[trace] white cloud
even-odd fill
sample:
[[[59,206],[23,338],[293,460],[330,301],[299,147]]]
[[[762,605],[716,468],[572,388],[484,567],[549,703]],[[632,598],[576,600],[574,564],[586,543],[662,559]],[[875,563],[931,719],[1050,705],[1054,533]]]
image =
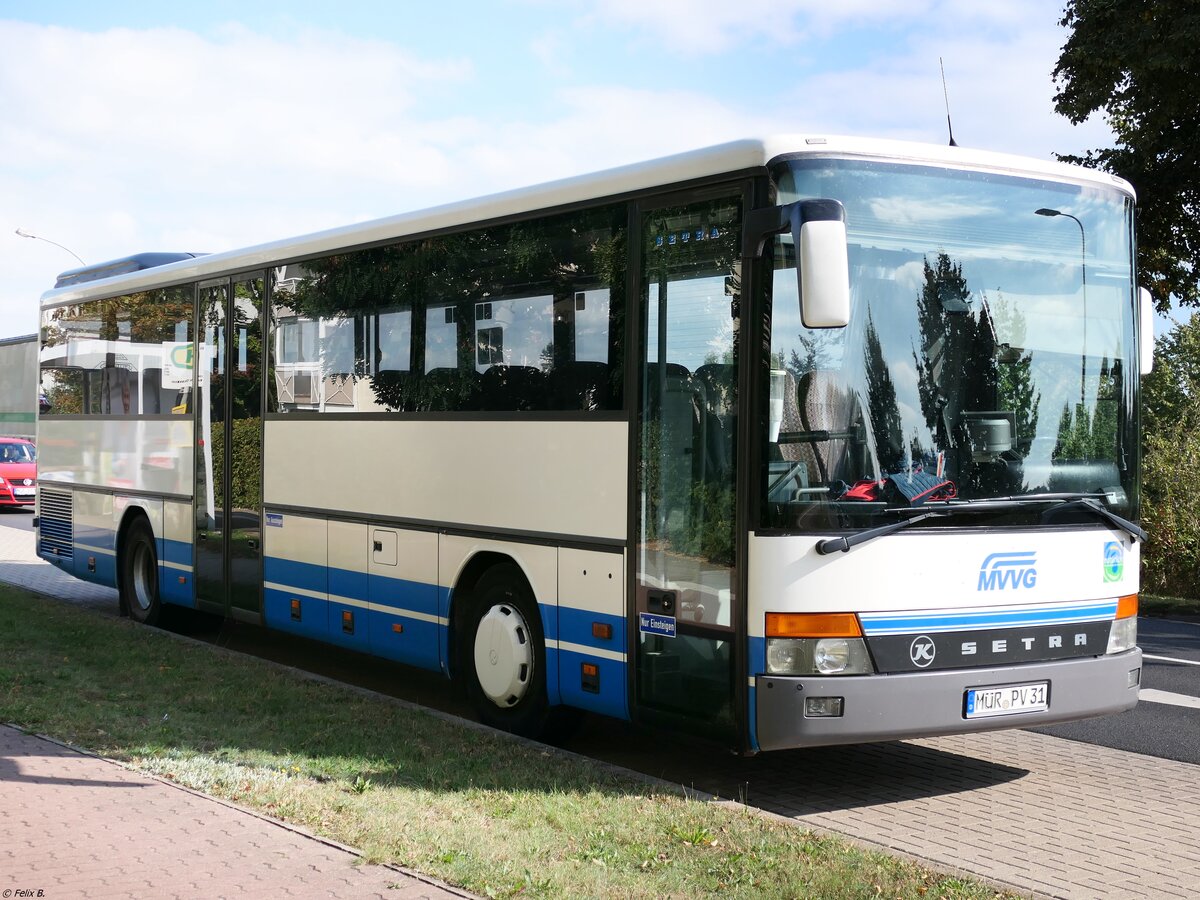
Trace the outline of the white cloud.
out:
[[[36,329],[36,298],[73,259],[56,247],[12,235],[17,225],[66,245],[92,263],[144,250],[222,250],[635,161],[757,133],[809,131],[945,141],[945,124],[937,57],[944,56],[959,143],[1042,156],[1105,144],[1108,130],[1090,125],[1077,130],[1051,112],[1049,76],[1063,36],[1035,0],[998,4],[919,0],[918,4],[864,0],[828,4],[804,0],[666,1],[656,4],[614,0],[594,8],[577,2],[511,59],[541,75],[526,109],[497,114],[478,101],[490,86],[477,64],[447,51],[441,59],[420,34],[367,40],[308,30],[284,38],[232,26],[207,36],[179,29],[115,29],[93,32],[0,21],[0,155],[0,337]],[[658,48],[734,50],[747,64],[788,44],[834,34],[850,51],[818,73],[763,71],[761,92],[723,91],[719,79],[686,91],[624,87],[665,82],[622,70],[621,53],[613,51],[613,30]],[[565,73],[583,34],[591,56],[613,54],[614,69],[590,82],[544,74]],[[897,29],[890,49],[858,52],[850,28],[864,22]]]
[[[379,216],[385,195],[418,194],[428,198],[457,176],[436,120],[415,113],[424,86],[470,83],[472,67],[461,60],[426,62],[381,42],[307,33],[289,42],[232,28],[211,39],[178,29],[114,30],[95,33],[0,22],[0,96],[7,114],[0,121],[0,153],[7,162],[0,174],[0,208],[7,233],[0,237],[0,266],[7,276],[0,293],[0,334],[31,331],[36,327],[35,300],[57,272],[77,263],[55,247],[11,236],[17,225],[70,247],[90,262],[150,249],[214,250],[344,223],[348,209]]]
[[[671,52],[692,55],[726,52],[746,43],[786,46],[828,37],[840,29],[854,25],[876,26],[898,20],[912,22],[935,17],[936,8],[950,0],[871,0],[742,0],[734,4],[726,0],[601,0],[595,3],[576,4],[588,9],[581,17],[588,25],[599,24],[630,28],[643,44],[653,44]],[[548,6],[561,6],[561,0],[530,0]]]
[[[1050,72],[1057,57],[1057,34],[1045,30],[1012,35],[999,40],[960,38],[945,44],[937,36],[915,38],[911,47],[888,56],[864,60],[834,71],[826,71],[800,80],[787,100],[815,130],[861,133],[863,121],[871,122],[877,135],[942,143],[948,139],[945,102],[938,59],[944,58],[954,136],[960,145],[1048,158],[1054,153],[1077,152],[1111,142],[1111,131],[1097,119],[1076,127],[1054,113]]]

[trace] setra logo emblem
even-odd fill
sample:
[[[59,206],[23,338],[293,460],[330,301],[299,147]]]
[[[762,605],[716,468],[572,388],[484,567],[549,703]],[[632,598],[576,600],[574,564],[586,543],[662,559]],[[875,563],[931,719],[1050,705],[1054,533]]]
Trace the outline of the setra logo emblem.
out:
[[[933,640],[926,635],[920,635],[913,640],[910,646],[910,658],[914,665],[920,668],[925,668],[933,664],[936,653],[936,647]]]
[[[1015,589],[1031,589],[1035,587],[1037,576],[1035,551],[992,553],[984,559],[980,569],[977,590],[984,591]]]
[[[1118,542],[1107,542],[1104,549],[1104,582],[1116,582],[1121,580],[1123,576],[1123,546]]]

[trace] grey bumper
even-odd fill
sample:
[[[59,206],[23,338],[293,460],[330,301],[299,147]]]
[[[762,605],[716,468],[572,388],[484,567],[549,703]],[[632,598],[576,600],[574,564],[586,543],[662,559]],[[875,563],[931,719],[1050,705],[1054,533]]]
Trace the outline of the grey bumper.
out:
[[[1137,704],[1140,670],[1131,687],[1131,671],[1142,669],[1141,649],[1102,657],[982,669],[961,669],[886,675],[838,677],[791,677],[759,675],[756,680],[756,731],[759,748],[765,750],[889,740],[1042,725],[1120,712]],[[1048,681],[1048,710],[978,719],[964,718],[964,697],[967,689]],[[836,718],[805,718],[804,699],[808,697],[844,697],[843,716]]]

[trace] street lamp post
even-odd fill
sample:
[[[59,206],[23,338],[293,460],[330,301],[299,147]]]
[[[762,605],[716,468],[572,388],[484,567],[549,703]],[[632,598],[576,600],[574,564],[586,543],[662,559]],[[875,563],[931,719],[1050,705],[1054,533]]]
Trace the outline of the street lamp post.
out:
[[[1087,348],[1087,323],[1086,266],[1086,238],[1085,229],[1080,219],[1073,215],[1056,209],[1040,208],[1035,211],[1036,215],[1047,217],[1065,217],[1074,221],[1079,228],[1081,237],[1081,287],[1083,303],[1083,346],[1081,352],[1081,373],[1080,402],[1082,406],[1085,401],[1086,362]]]
[[[40,240],[58,247],[73,256],[82,266],[87,264],[80,257],[68,248],[58,243],[40,236],[25,231],[21,228],[17,227],[14,232],[18,235],[29,239]]]

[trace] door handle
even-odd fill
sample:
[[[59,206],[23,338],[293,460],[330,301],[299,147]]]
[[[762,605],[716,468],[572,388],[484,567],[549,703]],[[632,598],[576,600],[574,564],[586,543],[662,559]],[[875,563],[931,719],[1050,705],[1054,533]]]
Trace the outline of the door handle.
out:
[[[246,542],[248,547],[248,548],[255,550],[259,549],[260,544],[259,540],[251,539]]]

